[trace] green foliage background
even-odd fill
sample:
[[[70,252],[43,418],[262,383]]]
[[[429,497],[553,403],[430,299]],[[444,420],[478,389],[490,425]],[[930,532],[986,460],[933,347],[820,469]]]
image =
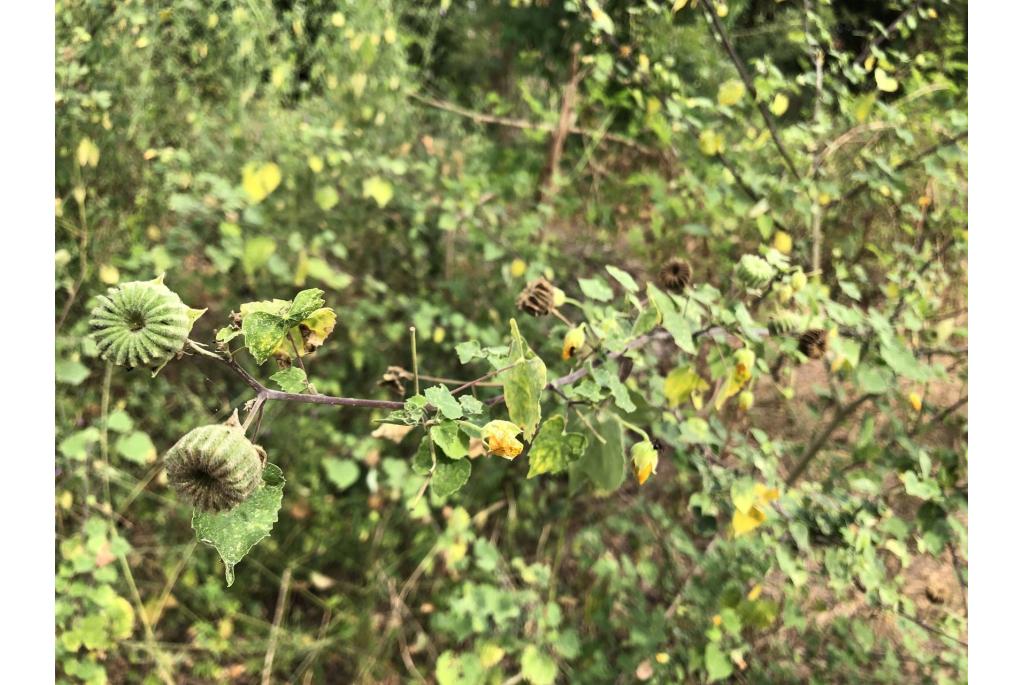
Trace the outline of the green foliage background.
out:
[[[62,682],[465,682],[966,682],[966,636],[966,2],[737,1],[733,2],[545,1],[411,2],[70,0],[56,3],[56,373],[57,679]],[[159,275],[192,307],[207,308],[191,337],[208,343],[241,305],[320,287],[339,322],[324,346],[304,362],[319,393],[395,399],[378,381],[391,365],[411,368],[408,326],[417,327],[420,373],[469,380],[490,370],[478,359],[460,365],[456,344],[506,345],[513,316],[552,380],[588,363],[560,356],[566,324],[516,311],[516,294],[543,275],[569,295],[563,314],[588,325],[597,360],[657,323],[641,304],[663,261],[677,255],[694,265],[694,301],[653,291],[661,323],[652,343],[635,348],[626,384],[602,366],[564,392],[543,395],[541,425],[591,436],[582,457],[568,439],[543,442],[548,462],[579,461],[566,473],[526,478],[536,461],[476,457],[469,482],[449,496],[423,488],[418,431],[397,443],[374,431],[385,412],[279,402],[268,404],[257,438],[288,479],[274,532],[240,563],[230,589],[215,551],[194,541],[190,509],[167,487],[160,456],[194,426],[225,420],[253,394],[227,367],[192,354],[157,374],[105,366],[88,334],[92,300],[110,285]],[[756,351],[752,408],[712,407],[713,392],[730,378],[735,347]],[[745,253],[783,259],[812,276],[796,293],[784,268],[766,289],[741,287],[735,267]],[[799,310],[798,327],[834,330],[825,361],[806,360],[793,337],[767,332],[773,315]],[[658,472],[642,486],[622,471],[642,429],[660,442]],[[693,372],[709,384],[702,410],[690,403]],[[756,511],[765,519],[737,536],[735,514]],[[242,352],[239,360],[268,384],[274,362],[258,368]],[[753,90],[744,85],[729,50],[749,73]]]

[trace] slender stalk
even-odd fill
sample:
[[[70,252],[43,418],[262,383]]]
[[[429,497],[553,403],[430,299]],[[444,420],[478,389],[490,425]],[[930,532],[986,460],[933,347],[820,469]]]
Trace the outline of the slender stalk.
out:
[[[414,394],[419,395],[420,391],[418,367],[416,336],[416,328],[414,327],[410,327],[412,364],[414,380]]]
[[[282,621],[291,583],[292,569],[289,565],[283,572],[272,625],[270,634],[268,647],[265,656],[262,673],[262,685],[270,685],[273,671],[273,666],[280,630],[280,625]]]

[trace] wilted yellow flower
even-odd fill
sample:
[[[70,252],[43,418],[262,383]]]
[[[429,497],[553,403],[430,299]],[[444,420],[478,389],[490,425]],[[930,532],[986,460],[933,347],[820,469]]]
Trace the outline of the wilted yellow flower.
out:
[[[643,485],[650,476],[656,473],[656,469],[658,461],[658,453],[656,449],[650,441],[646,439],[633,445],[631,449],[631,456],[633,463],[634,473],[640,485]]]
[[[488,450],[498,456],[511,460],[520,454],[523,449],[523,444],[516,438],[521,431],[520,427],[511,422],[503,420],[493,420],[482,427],[482,438]]]
[[[580,349],[586,342],[585,329],[585,324],[580,325],[568,331],[564,339],[562,351],[562,359],[567,360],[576,355]]]

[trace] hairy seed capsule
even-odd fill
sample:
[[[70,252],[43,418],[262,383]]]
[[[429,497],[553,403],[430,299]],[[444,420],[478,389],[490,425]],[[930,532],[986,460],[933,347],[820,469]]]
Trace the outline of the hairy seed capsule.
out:
[[[190,332],[189,307],[183,303],[178,295],[162,284],[162,279],[147,282],[129,282],[108,290],[107,295],[98,297],[99,303],[91,312],[90,324],[94,327],[93,337],[96,341],[103,359],[121,365],[134,367],[166,362],[182,349]]]
[[[827,346],[828,337],[826,331],[822,329],[809,329],[800,336],[798,346],[799,351],[811,359],[819,359],[824,356]]]
[[[757,289],[765,287],[775,277],[775,269],[765,260],[757,255],[747,254],[742,257],[736,266],[736,274],[740,281],[749,288]]]
[[[792,312],[784,310],[778,310],[770,315],[767,322],[768,331],[773,335],[787,335],[792,333],[799,327],[801,318],[800,316]]]
[[[166,454],[165,461],[169,481],[179,494],[203,511],[216,512],[230,510],[251,495],[261,483],[265,453],[246,438],[235,417],[226,423],[204,426],[193,429],[179,440]]]
[[[517,308],[534,316],[543,316],[549,314],[555,306],[554,302],[556,288],[544,278],[538,278],[528,284],[518,296],[516,302]]]
[[[674,257],[665,262],[661,267],[658,274],[659,282],[666,290],[679,293],[686,289],[691,282],[692,276],[692,267],[685,259]]]

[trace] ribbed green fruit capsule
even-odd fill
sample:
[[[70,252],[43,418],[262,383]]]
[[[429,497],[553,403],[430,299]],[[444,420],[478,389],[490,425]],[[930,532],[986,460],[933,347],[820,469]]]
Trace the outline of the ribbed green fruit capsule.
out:
[[[177,294],[162,284],[162,276],[152,281],[128,282],[109,289],[107,295],[98,297],[99,303],[91,312],[90,324],[95,328],[93,334],[103,359],[119,365],[134,367],[165,363],[183,348],[191,328],[190,311]]]
[[[767,328],[772,335],[787,335],[797,330],[801,326],[802,318],[798,314],[785,310],[779,310],[771,314],[767,322]]]
[[[204,426],[193,429],[178,441],[166,454],[165,463],[169,481],[179,494],[204,512],[219,512],[231,509],[249,497],[261,483],[266,456],[262,449],[247,439],[235,415],[225,423]]]
[[[737,276],[743,284],[750,288],[761,288],[767,285],[775,275],[775,269],[765,260],[757,255],[747,254],[742,257],[736,267],[736,272]]]

